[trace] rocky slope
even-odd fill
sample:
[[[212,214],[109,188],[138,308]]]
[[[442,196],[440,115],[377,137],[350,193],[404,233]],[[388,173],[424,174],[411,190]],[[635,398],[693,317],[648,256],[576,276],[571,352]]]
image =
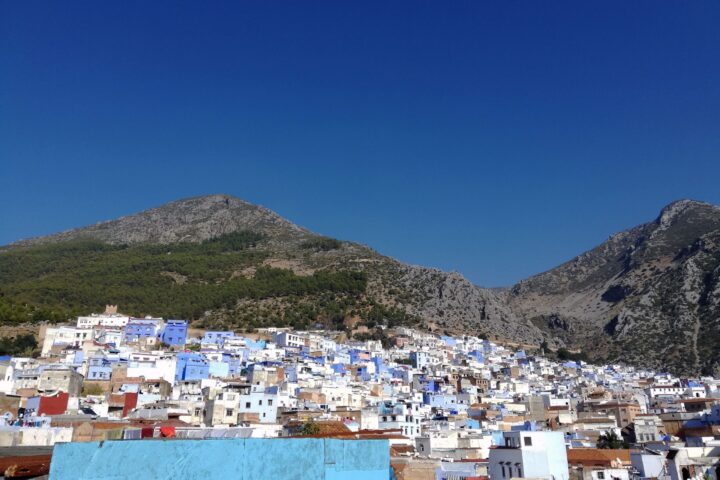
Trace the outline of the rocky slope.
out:
[[[601,245],[554,269],[521,282],[512,288],[508,303],[518,316],[529,319],[539,328],[572,346],[584,349],[594,358],[605,358],[654,367],[694,373],[712,373],[720,364],[720,207],[684,199],[666,206],[656,220],[612,236]]]
[[[176,201],[135,214],[56,234],[16,242],[12,246],[26,246],[90,238],[102,241],[113,245],[146,243],[169,244],[180,242],[199,242],[225,234],[242,230],[246,230],[264,234],[270,238],[287,241],[306,237],[310,232],[288,221],[266,208],[249,203],[229,195],[210,195]]]

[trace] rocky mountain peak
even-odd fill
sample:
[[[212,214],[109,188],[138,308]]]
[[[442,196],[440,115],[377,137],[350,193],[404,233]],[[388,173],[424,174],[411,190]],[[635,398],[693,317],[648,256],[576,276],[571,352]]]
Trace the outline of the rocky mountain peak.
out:
[[[522,282],[513,288],[510,298],[514,311],[554,335],[563,338],[568,344],[586,349],[593,354],[659,368],[668,368],[678,371],[708,373],[720,368],[720,343],[718,339],[720,310],[720,252],[716,239],[720,238],[720,208],[704,202],[684,199],[666,205],[655,220],[611,236],[609,240],[568,262],[549,271]]]
[[[290,222],[274,212],[264,207],[255,205],[233,196],[221,194],[213,194],[174,201],[161,206],[109,221],[100,222],[93,225],[63,232],[49,236],[16,242],[13,246],[22,246],[58,242],[82,238],[91,238],[111,244],[132,244],[145,243],[168,244],[183,242],[199,242],[225,234],[245,230],[263,234],[271,239],[280,238],[301,238],[311,234],[309,231]]]
[[[662,228],[666,228],[673,224],[677,218],[682,216],[693,210],[714,210],[720,213],[720,208],[704,202],[688,199],[682,199],[673,202],[664,207],[661,211],[656,221],[657,224]]]

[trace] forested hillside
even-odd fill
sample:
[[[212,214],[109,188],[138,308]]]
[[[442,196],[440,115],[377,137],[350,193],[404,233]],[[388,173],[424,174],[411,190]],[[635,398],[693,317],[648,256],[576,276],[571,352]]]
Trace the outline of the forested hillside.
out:
[[[197,243],[182,243],[167,245],[112,245],[91,239],[62,242],[14,248],[0,255],[0,281],[2,296],[0,307],[0,323],[45,319],[60,320],[76,315],[101,310],[106,303],[119,303],[124,311],[138,316],[159,315],[168,318],[201,319],[208,311],[233,310],[240,299],[263,300],[282,297],[290,301],[308,297],[317,298],[313,310],[305,310],[299,301],[296,309],[289,308],[284,317],[276,321],[305,327],[313,318],[336,315],[369,313],[371,306],[364,298],[368,279],[364,272],[355,270],[330,271],[320,270],[308,275],[299,275],[290,270],[263,266],[263,262],[271,253],[256,246],[263,238],[262,234],[240,231]],[[325,240],[317,240],[306,247],[310,249],[337,244]],[[243,318],[236,318],[237,323],[242,323]]]

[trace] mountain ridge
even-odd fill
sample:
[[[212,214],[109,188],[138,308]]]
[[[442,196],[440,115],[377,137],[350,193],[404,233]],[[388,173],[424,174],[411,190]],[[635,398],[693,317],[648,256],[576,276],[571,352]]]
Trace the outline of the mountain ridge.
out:
[[[197,321],[220,326],[321,322],[351,329],[359,324],[373,328],[395,322],[408,322],[424,328],[456,334],[468,333],[522,343],[585,349],[590,357],[693,372],[711,371],[720,365],[720,352],[712,343],[719,326],[720,296],[720,207],[685,198],[666,205],[654,220],[611,235],[606,241],[558,266],[504,288],[481,288],[458,273],[406,264],[357,243],[320,236],[281,217],[273,211],[229,195],[215,194],[178,200],[138,213],[43,237],[19,241],[1,248],[0,263],[16,269],[9,275],[0,274],[0,298],[72,311],[93,302],[90,294],[74,304],[68,279],[83,283],[85,277],[76,278],[80,270],[101,286],[97,295],[115,303],[139,296],[132,274],[147,276],[147,287],[166,300],[160,306],[172,312],[174,298]],[[12,265],[37,260],[36,277]],[[192,306],[176,295],[178,288],[199,299]],[[57,297],[55,303],[45,304],[40,291],[49,291]],[[82,254],[63,252],[63,245],[77,245]],[[43,268],[37,258],[50,259],[55,267]],[[118,274],[95,272],[98,263]],[[77,269],[66,256],[76,255]],[[698,331],[710,329],[711,336],[700,335]],[[663,340],[670,333],[673,343]],[[135,308],[146,308],[141,301]]]
[[[717,300],[720,296],[720,284],[717,280],[720,273],[720,250],[711,239],[720,234],[720,208],[707,203],[691,200],[680,200],[667,205],[654,220],[615,234],[598,246],[550,270],[521,281],[512,288],[509,302],[516,313],[530,320],[541,329],[574,346],[594,351],[611,359],[623,359],[629,362],[661,368],[667,364],[678,370],[710,373],[719,367],[720,351],[712,342],[720,341],[717,319],[720,314]],[[703,312],[699,299],[703,293],[713,301]],[[700,327],[709,334],[701,339],[695,332]],[[705,249],[696,246],[704,241]]]
[[[101,221],[84,227],[74,228],[53,234],[16,241],[7,246],[22,246],[71,240],[81,237],[93,238],[113,244],[125,243],[130,244],[147,242],[165,244],[186,241],[197,242],[240,229],[252,230],[261,233],[291,236],[312,234],[309,230],[292,223],[266,207],[256,205],[231,195],[221,194],[211,194],[180,199],[136,213],[122,216],[116,219]],[[165,231],[165,235],[159,231],[160,226]]]

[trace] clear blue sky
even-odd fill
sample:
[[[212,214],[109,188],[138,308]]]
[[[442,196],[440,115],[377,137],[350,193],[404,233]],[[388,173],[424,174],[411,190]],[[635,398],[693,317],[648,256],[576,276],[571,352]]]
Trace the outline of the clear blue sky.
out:
[[[720,204],[720,2],[611,1],[387,2],[98,2],[2,0],[0,8],[0,244],[112,218],[188,196],[223,192],[266,206],[297,223],[324,234],[359,241],[404,261],[458,271],[482,286],[506,285],[551,267],[603,241],[609,234],[654,218],[664,204],[685,196]]]

